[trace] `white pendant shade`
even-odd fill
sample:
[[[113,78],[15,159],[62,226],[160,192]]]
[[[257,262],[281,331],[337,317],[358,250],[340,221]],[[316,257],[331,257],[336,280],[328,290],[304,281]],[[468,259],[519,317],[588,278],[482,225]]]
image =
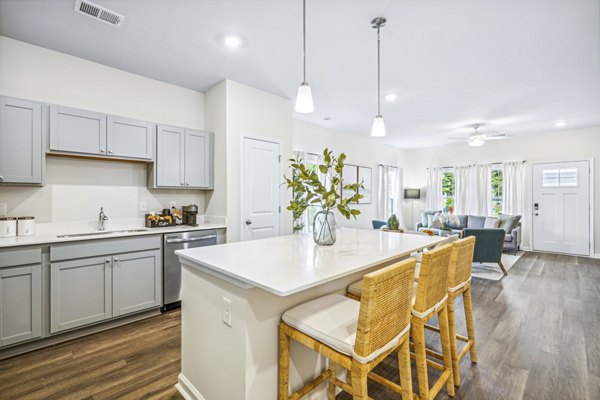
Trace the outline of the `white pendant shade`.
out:
[[[310,113],[314,111],[314,106],[311,88],[306,82],[303,82],[298,89],[295,106],[295,111],[299,113]]]
[[[382,137],[386,135],[386,133],[384,121],[383,116],[379,115],[378,115],[374,118],[371,132],[371,136],[376,137]]]

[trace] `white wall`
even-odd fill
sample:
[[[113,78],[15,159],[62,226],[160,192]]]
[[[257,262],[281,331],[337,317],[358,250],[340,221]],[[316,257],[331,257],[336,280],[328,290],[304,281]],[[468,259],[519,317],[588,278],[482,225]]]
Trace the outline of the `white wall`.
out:
[[[398,148],[378,143],[373,139],[350,134],[314,125],[294,119],[294,137],[293,144],[294,150],[320,154],[326,148],[333,150],[336,155],[343,152],[347,157],[346,163],[369,167],[372,169],[372,202],[368,204],[361,204],[354,206],[362,212],[356,219],[347,220],[339,214],[336,219],[339,225],[367,229],[372,229],[371,221],[376,218],[377,211],[378,175],[378,164],[382,164],[401,167],[406,167],[406,152]],[[410,207],[410,203],[404,202],[404,207]]]
[[[179,87],[29,44],[0,36],[0,94],[103,112],[145,120],[199,129],[204,129],[204,97],[202,93]],[[194,203],[199,205],[200,212],[204,212],[204,191],[148,190],[146,186],[146,170],[144,164],[59,158],[47,158],[47,182],[45,187],[0,187],[0,202],[7,202],[10,215],[33,215],[42,222],[96,219],[101,204],[111,218],[134,218],[142,216],[143,212],[139,211],[139,201],[147,201],[149,210],[159,210],[168,206],[170,201],[176,201],[178,205]]]
[[[595,180],[596,194],[600,185],[600,126],[582,129],[570,130],[556,130],[538,134],[530,134],[503,141],[491,141],[480,147],[470,147],[465,144],[458,144],[426,149],[412,150],[408,152],[408,167],[405,171],[405,187],[425,188],[426,183],[426,168],[433,167],[464,165],[474,163],[514,161],[524,160],[531,161],[554,161],[579,160],[595,158]],[[600,196],[596,195],[594,207],[595,211],[595,247],[596,253],[600,253]],[[424,209],[424,194],[423,199],[415,203],[414,212],[414,219],[417,223],[419,211]],[[523,246],[529,246],[529,234],[528,230],[524,234]],[[406,218],[410,218],[410,214],[406,213]]]

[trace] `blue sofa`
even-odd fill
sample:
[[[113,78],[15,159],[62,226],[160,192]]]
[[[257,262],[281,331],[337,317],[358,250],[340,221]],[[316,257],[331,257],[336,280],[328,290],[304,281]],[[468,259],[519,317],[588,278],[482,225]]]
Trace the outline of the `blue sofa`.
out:
[[[476,229],[492,229],[496,228],[497,218],[491,217],[467,215],[456,215],[459,220],[459,225],[449,225],[453,233],[462,236],[463,230],[467,228]],[[521,224],[519,222],[517,227],[511,230],[510,233],[506,233],[504,239],[504,250],[515,253],[520,250],[521,238]],[[436,235],[440,235],[441,229],[427,228],[427,216],[442,212],[442,210],[435,210],[433,211],[421,211],[421,220],[416,224],[415,229],[416,231],[420,232],[425,229],[432,229]]]

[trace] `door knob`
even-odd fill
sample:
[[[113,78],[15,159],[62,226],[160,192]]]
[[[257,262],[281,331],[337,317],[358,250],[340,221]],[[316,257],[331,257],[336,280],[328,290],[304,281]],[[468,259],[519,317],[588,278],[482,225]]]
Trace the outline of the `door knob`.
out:
[[[538,213],[534,213],[535,216],[538,216],[540,214]]]
[[[252,223],[252,221],[248,219],[245,221],[246,226],[247,225],[251,225]]]

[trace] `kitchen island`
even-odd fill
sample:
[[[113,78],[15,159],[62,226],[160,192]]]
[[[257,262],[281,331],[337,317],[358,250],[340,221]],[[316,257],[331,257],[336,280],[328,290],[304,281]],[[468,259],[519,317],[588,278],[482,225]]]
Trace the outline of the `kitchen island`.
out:
[[[332,246],[316,246],[310,235],[292,235],[260,240],[176,251],[183,266],[182,277],[182,369],[176,389],[187,399],[224,400],[264,400],[277,398],[278,360],[278,324],[284,311],[300,303],[334,292],[343,293],[348,285],[383,264],[390,264],[408,256],[413,252],[444,242],[446,238],[370,230],[362,230],[345,228],[338,231],[338,242]],[[293,390],[319,374],[325,365],[322,357],[296,343],[291,344],[290,382]],[[316,390],[309,398],[324,398],[323,391]]]

